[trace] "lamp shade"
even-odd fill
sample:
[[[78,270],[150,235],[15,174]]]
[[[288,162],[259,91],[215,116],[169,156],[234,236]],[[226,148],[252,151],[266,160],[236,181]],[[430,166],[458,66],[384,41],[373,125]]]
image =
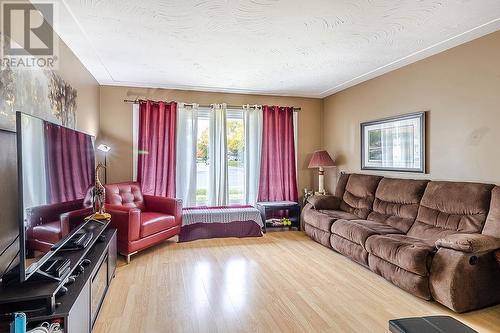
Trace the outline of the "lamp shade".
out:
[[[323,150],[319,151],[315,151],[312,156],[308,166],[308,168],[331,167],[335,166],[335,163],[330,156],[327,151]]]
[[[105,153],[109,152],[111,149],[111,147],[105,144],[101,144],[96,148],[99,150]]]

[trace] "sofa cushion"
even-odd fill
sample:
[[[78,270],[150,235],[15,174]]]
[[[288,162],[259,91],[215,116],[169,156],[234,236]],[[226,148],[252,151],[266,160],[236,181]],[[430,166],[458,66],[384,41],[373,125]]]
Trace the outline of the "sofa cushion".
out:
[[[341,171],[335,190],[335,196],[339,198],[343,198],[347,184],[348,181],[350,177],[350,174],[342,172]]]
[[[361,219],[366,219],[370,212],[371,212],[376,190],[379,183],[382,177],[369,175],[355,174],[350,174],[345,186],[345,190],[342,197],[343,200],[340,206],[341,210],[348,212],[357,216]]]
[[[428,183],[423,197],[421,201],[416,221],[410,229],[407,235],[425,240],[429,245],[434,244],[436,240],[457,232],[472,233],[481,233],[488,213],[493,185],[486,184],[436,181]]]
[[[33,227],[33,234],[32,238],[43,242],[48,243],[54,244],[61,240],[64,235],[62,235],[61,225],[61,221],[54,221],[52,222],[45,223]]]
[[[305,232],[310,238],[326,247],[330,248],[330,232],[324,231],[316,228],[308,224],[304,224],[304,230]]]
[[[422,240],[404,235],[377,235],[369,238],[365,244],[366,250],[371,254],[377,257],[409,272],[422,276],[428,276],[433,254],[435,253],[435,247],[429,245]]]
[[[315,195],[308,198],[307,202],[312,205],[313,208],[317,210],[338,210],[340,206],[341,199],[334,196],[328,195]]]
[[[140,184],[136,182],[124,182],[122,183],[108,184],[104,185],[106,190],[106,203],[119,206],[123,206],[129,208],[137,208],[144,211],[145,207],[144,200],[141,189]]]
[[[381,276],[392,283],[396,286],[418,297],[428,300],[432,300],[429,284],[430,277],[418,275],[401,268],[385,260],[379,258],[372,254],[368,254],[368,264],[370,269],[375,273]]]
[[[401,232],[387,224],[373,221],[365,220],[353,220],[349,221],[340,219],[338,220],[332,225],[331,230],[332,234],[335,234],[354,243],[358,244],[364,248],[366,240],[373,235],[396,234]]]
[[[368,252],[360,245],[342,237],[335,234],[331,234],[330,239],[330,244],[332,249],[340,253],[350,259],[356,262],[365,266],[368,266]]]
[[[141,227],[140,234],[141,238],[149,236],[159,232],[164,231],[177,225],[176,224],[175,217],[170,215],[166,215],[161,213],[147,212],[141,212]]]
[[[404,233],[408,232],[414,222],[418,212],[420,202],[426,188],[428,181],[424,180],[396,179],[383,178],[380,182],[377,188],[373,205],[373,211],[369,214],[368,219],[389,225]]]
[[[355,219],[359,218],[355,215],[347,212],[335,210],[316,210],[309,208],[303,212],[304,223],[312,226],[316,228],[330,233],[330,230],[333,223],[334,222],[339,219]]]

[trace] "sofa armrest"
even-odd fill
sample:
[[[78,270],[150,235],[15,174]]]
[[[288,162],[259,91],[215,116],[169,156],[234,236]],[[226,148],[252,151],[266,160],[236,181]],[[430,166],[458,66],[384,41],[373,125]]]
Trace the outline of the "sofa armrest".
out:
[[[141,215],[141,210],[137,208],[130,208],[122,206],[106,204],[105,208],[107,212],[111,214],[111,226],[117,229],[118,233],[117,237],[119,242],[126,242],[140,239]]]
[[[60,216],[61,224],[69,227],[69,230],[71,230],[78,225],[83,222],[84,219],[89,216],[93,213],[93,210],[90,206],[89,208],[85,208],[79,209],[65,213]]]
[[[315,210],[337,210],[340,208],[341,200],[340,198],[334,196],[326,195],[316,195],[312,196],[307,199],[308,203],[310,203]]]
[[[182,201],[181,199],[162,197],[157,196],[143,195],[146,207],[146,211],[150,211],[155,212],[162,213],[174,216],[178,225],[180,225],[182,221]]]
[[[433,299],[456,312],[461,313],[486,307],[500,302],[500,288],[496,287],[500,278],[500,269],[493,251],[472,253],[457,250],[444,247],[440,247],[433,257],[430,270],[429,285]]]
[[[437,248],[446,248],[468,253],[490,252],[500,248],[500,239],[493,237],[481,234],[459,234],[453,234],[437,240],[435,244]]]

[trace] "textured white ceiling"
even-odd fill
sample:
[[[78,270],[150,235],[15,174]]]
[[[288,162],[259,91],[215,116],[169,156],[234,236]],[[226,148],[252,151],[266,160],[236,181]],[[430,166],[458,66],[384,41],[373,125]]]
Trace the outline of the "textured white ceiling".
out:
[[[251,0],[174,0],[170,1],[134,0],[64,0],[61,7],[60,24],[57,29],[60,35],[101,84],[286,95],[323,97],[381,74],[483,35],[500,29],[500,0]]]

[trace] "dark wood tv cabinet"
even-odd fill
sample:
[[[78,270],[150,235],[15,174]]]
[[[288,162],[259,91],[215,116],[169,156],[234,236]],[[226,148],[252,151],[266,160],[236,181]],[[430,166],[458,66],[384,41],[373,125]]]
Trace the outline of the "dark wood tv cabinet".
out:
[[[41,322],[59,320],[65,333],[87,333],[91,332],[103,301],[115,272],[117,257],[116,229],[107,228],[99,231],[96,227],[96,237],[84,250],[57,253],[59,257],[71,257],[71,271],[70,276],[79,272],[73,283],[68,284],[52,281],[27,281],[23,283],[14,283],[0,287],[0,313],[5,314],[17,312],[24,312],[27,316],[28,328],[32,328]],[[10,318],[4,315],[0,325],[0,332],[9,331]],[[82,270],[81,263],[86,259],[90,261]]]

